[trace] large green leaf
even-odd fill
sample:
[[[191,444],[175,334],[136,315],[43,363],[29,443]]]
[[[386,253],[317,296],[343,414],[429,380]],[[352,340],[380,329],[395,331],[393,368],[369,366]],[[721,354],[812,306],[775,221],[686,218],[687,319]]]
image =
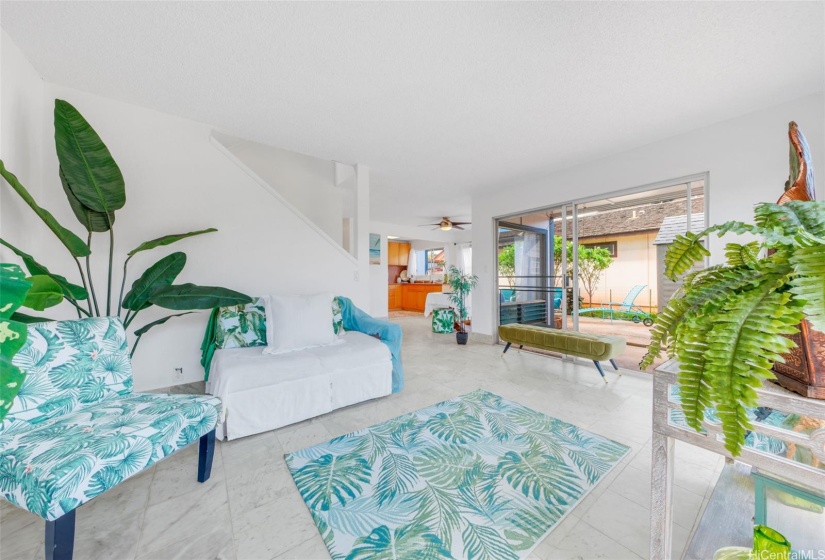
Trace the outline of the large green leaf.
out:
[[[456,488],[469,483],[476,471],[475,457],[464,445],[443,445],[445,446],[432,447],[424,449],[413,457],[415,467],[420,477],[440,488]]]
[[[440,439],[452,444],[464,444],[479,439],[484,431],[484,427],[477,418],[462,412],[448,414],[443,412],[435,415],[428,420],[426,424],[428,430],[434,435]]]
[[[183,252],[175,252],[159,260],[145,271],[133,284],[123,301],[123,307],[135,311],[150,307],[149,297],[157,290],[162,287],[171,285],[185,266],[187,258]]]
[[[355,454],[348,454],[337,456],[326,454],[298,469],[293,475],[297,485],[301,490],[302,495],[311,510],[328,511],[335,501],[342,506],[349,500],[355,499],[362,491],[362,484],[368,484],[370,480],[371,467],[365,459]]]
[[[1,238],[0,244],[8,248],[22,259],[30,275],[44,275],[49,277],[59,285],[65,297],[78,301],[86,300],[88,296],[87,290],[81,286],[73,284],[64,277],[50,272],[46,267],[38,262],[30,255],[15,247]]]
[[[825,245],[817,245],[797,249],[791,259],[796,275],[792,281],[794,294],[804,301],[804,310],[814,328],[825,332]]]
[[[706,363],[704,369],[713,391],[713,399],[717,404],[717,414],[722,424],[726,448],[734,455],[738,455],[747,431],[751,426],[747,413],[747,407],[757,405],[756,388],[761,385],[762,380],[774,377],[771,369],[774,363],[782,360],[782,355],[790,350],[795,344],[785,336],[798,332],[797,326],[803,318],[798,306],[791,301],[791,294],[776,291],[785,285],[785,279],[763,283],[755,288],[730,297],[722,312],[706,318],[714,324],[708,336],[710,342],[705,355]]]
[[[215,228],[209,228],[205,229],[181,234],[172,234],[160,237],[143,243],[128,253],[129,258],[133,256],[139,252],[153,249],[161,246],[165,246],[176,242],[186,238],[217,231]]]
[[[710,255],[710,252],[706,249],[702,243],[704,232],[699,234],[691,232],[687,232],[676,237],[666,253],[665,262],[665,276],[674,281],[682,274],[689,270],[696,263]]]
[[[380,473],[375,489],[375,496],[377,497],[379,507],[386,502],[390,501],[398,495],[409,491],[417,479],[417,475],[416,470],[407,454],[386,453],[382,457],[382,461]]]
[[[147,324],[140,328],[134,331],[134,334],[139,337],[146,333],[147,331],[156,326],[163,324],[172,318],[194,313],[193,311],[188,311],[186,312],[180,313],[167,316]]]
[[[52,279],[48,276],[42,275],[36,275],[26,279],[31,283],[31,287],[26,296],[23,306],[34,310],[41,311],[59,304],[63,301],[63,294],[60,286]]]
[[[455,486],[442,489],[426,481],[421,489],[405,494],[404,502],[416,504],[417,512],[413,520],[416,525],[425,526],[434,532],[447,548],[451,547],[453,534],[459,526],[462,516],[463,500],[454,492]]]
[[[466,557],[476,560],[519,560],[519,555],[514,552],[510,544],[493,528],[482,525],[477,525],[468,521],[466,526],[462,533],[462,539],[464,542],[465,548],[464,552]]]
[[[74,233],[60,225],[51,213],[39,206],[27,190],[19,181],[16,176],[6,169],[1,159],[0,161],[0,174],[18,194],[52,231],[74,257],[84,257],[90,254],[91,252],[87,244]]]
[[[55,320],[46,317],[42,317],[29,315],[22,313],[16,312],[9,318],[13,321],[26,324],[32,324],[45,322],[49,322]]]
[[[12,363],[13,358],[26,342],[27,334],[27,329],[26,325],[10,319],[15,312],[24,302],[31,283],[26,280],[25,275],[18,265],[3,263],[0,266],[0,380],[0,422],[5,417],[22,385],[25,377],[25,372]]]
[[[104,232],[109,230],[115,221],[115,213],[112,211],[108,213],[93,211],[82,204],[73,193],[63,172],[62,168],[59,168],[59,174],[64,191],[70,204],[70,206],[76,217],[88,232]]]
[[[500,461],[498,466],[499,474],[513,488],[520,491],[526,496],[538,500],[542,499],[551,502],[566,502],[577,499],[584,491],[579,475],[565,462],[554,457],[543,453],[536,448],[523,453],[508,451]]]
[[[725,246],[725,252],[728,266],[746,266],[753,265],[757,262],[760,245],[758,241],[754,241],[746,244],[730,243]]]
[[[96,212],[109,213],[122,208],[126,201],[124,180],[121,171],[104,143],[92,127],[74,107],[64,100],[56,99],[54,111],[55,144],[60,166],[70,189],[80,203],[87,208]]]
[[[448,559],[452,558],[450,552],[436,535],[425,525],[413,523],[390,530],[385,524],[376,528],[367,536],[357,538],[353,544],[353,549],[347,557],[348,560],[395,560],[406,558],[421,560],[429,560]]]
[[[31,287],[31,283],[18,265],[7,263],[0,263],[0,319],[9,319],[15,311],[21,307],[26,298],[26,295]]]
[[[221,287],[201,286],[188,283],[179,285],[172,285],[160,288],[151,294],[149,299],[151,303],[167,309],[179,310],[202,309],[211,309],[215,307],[222,307],[245,304],[254,301],[250,296]]]

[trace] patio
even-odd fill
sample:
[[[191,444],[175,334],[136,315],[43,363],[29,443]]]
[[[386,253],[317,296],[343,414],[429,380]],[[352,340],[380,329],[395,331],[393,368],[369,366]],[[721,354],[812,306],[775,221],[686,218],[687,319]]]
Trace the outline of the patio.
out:
[[[639,371],[638,364],[647,351],[647,347],[650,342],[650,333],[651,327],[647,327],[640,323],[635,323],[631,321],[614,319],[605,319],[590,317],[579,317],[579,331],[587,333],[605,335],[621,336],[627,340],[627,350],[616,360],[620,367]],[[657,367],[666,360],[664,356],[660,359],[655,361],[653,367]]]

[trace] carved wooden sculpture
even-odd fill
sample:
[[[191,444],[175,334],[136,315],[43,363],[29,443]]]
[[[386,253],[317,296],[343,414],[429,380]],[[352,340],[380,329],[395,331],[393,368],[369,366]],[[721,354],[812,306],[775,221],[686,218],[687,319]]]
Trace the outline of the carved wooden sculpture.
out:
[[[792,120],[789,124],[790,156],[790,174],[789,179],[785,184],[785,191],[776,203],[783,204],[793,200],[804,201],[811,201],[816,199],[813,168],[811,161],[810,149],[804,136],[796,123]]]
[[[812,328],[808,321],[803,321],[800,326],[800,332],[790,337],[798,346],[785,355],[786,363],[782,364],[778,363],[773,368],[780,385],[802,395],[825,400],[825,333]],[[810,149],[804,136],[796,123],[791,121],[789,125],[790,157],[790,176],[785,185],[785,191],[779,199],[777,204],[784,204],[793,200],[804,201],[815,200],[815,184]]]

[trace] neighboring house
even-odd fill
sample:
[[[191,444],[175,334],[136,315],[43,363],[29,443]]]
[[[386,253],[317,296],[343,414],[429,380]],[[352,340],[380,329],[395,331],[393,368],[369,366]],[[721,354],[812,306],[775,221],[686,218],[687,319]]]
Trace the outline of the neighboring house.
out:
[[[681,280],[673,282],[664,275],[665,266],[664,259],[667,250],[677,235],[686,233],[687,218],[684,214],[680,216],[673,216],[665,218],[653,243],[656,247],[657,259],[657,271],[658,289],[657,308],[660,313],[676,291],[682,284]],[[705,228],[704,213],[691,214],[691,231],[698,232]]]

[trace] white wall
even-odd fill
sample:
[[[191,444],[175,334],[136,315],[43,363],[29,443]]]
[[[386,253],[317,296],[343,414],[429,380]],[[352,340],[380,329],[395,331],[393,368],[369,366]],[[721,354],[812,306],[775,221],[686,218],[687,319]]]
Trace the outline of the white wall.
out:
[[[347,191],[335,185],[335,163],[330,160],[325,160],[270,146],[221,134],[214,135],[240,160],[276,190],[293,206],[315,224],[337,243],[342,245],[343,229],[342,225],[344,197]]]
[[[44,126],[51,121],[51,108],[44,104],[44,83],[4,30],[0,30],[0,68],[2,72],[0,83],[0,157],[6,166],[47,210],[52,206],[40,197],[43,176],[41,161],[45,139],[43,134]],[[13,193],[12,189],[0,178],[0,192],[4,196],[0,208],[0,236],[17,247],[40,238],[43,231],[24,228],[24,216],[31,211],[25,203]],[[1,248],[0,255],[7,257],[5,248]]]
[[[97,130],[118,162],[126,180],[127,205],[115,215],[115,286],[121,284],[120,266],[127,252],[144,241],[167,234],[216,226],[219,232],[197,237],[135,256],[130,263],[127,286],[148,266],[173,251],[186,252],[189,263],[175,282],[225,286],[253,295],[269,293],[309,293],[327,291],[351,297],[358,306],[370,311],[366,242],[367,227],[358,231],[359,260],[355,263],[349,255],[334,246],[233,163],[210,140],[210,126],[48,83],[39,92],[27,72],[12,71],[4,63],[1,76],[4,88],[44,99],[31,101],[33,107],[40,105],[48,122],[29,144],[16,141],[36,132],[35,115],[12,121],[3,95],[3,158],[11,169],[28,168],[27,156],[44,172],[38,199],[67,227],[79,234],[83,231],[71,212],[57,176],[58,164],[52,143],[51,109],[56,96],[72,103]],[[204,312],[172,320],[150,331],[141,342],[134,359],[135,385],[138,390],[172,385],[174,367],[184,367],[184,383],[203,379],[199,349],[207,316]],[[22,214],[25,225],[24,233],[11,221],[3,223],[3,232],[54,271],[77,281],[77,274],[70,256],[27,208]],[[104,292],[107,244],[105,235],[97,234],[93,241],[93,274],[98,295]],[[358,187],[364,196],[359,199],[359,223],[368,224],[368,169],[358,166]],[[20,201],[7,185],[1,185],[0,200],[4,213]],[[169,313],[152,307],[142,313],[133,326],[139,326]],[[55,318],[72,317],[70,307],[47,310]],[[0,252],[1,259],[17,261],[6,252]],[[41,233],[39,240],[28,234],[33,230]]]
[[[473,270],[480,278],[474,297],[474,332],[491,335],[495,325],[495,217],[530,211],[580,198],[605,194],[701,173],[708,172],[709,224],[733,219],[751,220],[753,204],[764,201],[775,201],[781,194],[788,175],[788,121],[795,120],[804,132],[813,151],[815,169],[819,171],[818,199],[825,199],[825,95],[817,94],[700,129],[640,148],[571,168],[525,185],[517,185],[473,197]],[[720,241],[711,242],[711,251],[718,249]]]

